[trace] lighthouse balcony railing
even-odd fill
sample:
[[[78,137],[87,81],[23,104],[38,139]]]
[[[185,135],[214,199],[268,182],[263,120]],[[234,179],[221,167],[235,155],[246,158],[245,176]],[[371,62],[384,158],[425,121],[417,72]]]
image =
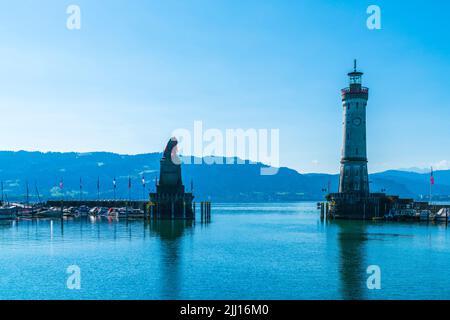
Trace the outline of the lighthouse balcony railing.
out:
[[[331,193],[327,195],[327,200],[329,201],[333,201],[358,200],[378,200],[386,197],[386,193],[373,193],[363,194],[356,192],[345,192],[343,193]]]
[[[349,94],[357,94],[368,95],[369,91],[369,88],[365,87],[361,87],[357,88],[348,87],[341,90],[341,94],[343,99],[345,99],[346,95]]]

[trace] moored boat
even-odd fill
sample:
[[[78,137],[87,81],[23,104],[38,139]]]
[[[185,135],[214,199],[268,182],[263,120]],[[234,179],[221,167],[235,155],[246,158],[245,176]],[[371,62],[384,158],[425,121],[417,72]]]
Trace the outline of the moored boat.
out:
[[[144,211],[140,209],[127,208],[124,213],[121,213],[121,217],[130,218],[138,218],[136,219],[144,218]]]
[[[108,211],[108,217],[118,218],[119,214],[119,210],[116,209],[118,208],[110,208]]]
[[[422,210],[419,217],[420,221],[433,221],[434,217],[434,216],[430,210]]]
[[[400,221],[409,220],[413,220],[417,219],[417,212],[415,209],[409,208],[394,208],[389,211],[389,213],[384,217],[388,220],[402,220]]]
[[[99,209],[98,207],[97,214],[99,216],[103,216],[105,217],[109,215],[109,209],[104,207],[100,207]]]
[[[435,216],[435,221],[442,222],[447,222],[450,217],[450,208],[443,208],[439,210],[439,211]]]
[[[42,210],[37,213],[36,216],[40,218],[61,218],[63,214],[62,210],[60,208],[52,207],[51,208]]]
[[[75,209],[75,212],[80,216],[88,216],[89,214],[89,207],[88,207],[84,205],[81,206]]]
[[[17,208],[17,217],[22,218],[32,218],[36,217],[36,216],[39,211],[38,209],[32,207],[26,206],[20,206],[18,207]]]
[[[71,207],[67,208],[66,207],[63,211],[63,217],[66,218],[76,218],[80,216],[79,212],[78,212],[77,208]]]
[[[13,206],[2,206],[4,207],[0,207],[0,220],[13,220],[17,218],[17,211],[18,211],[17,207]]]
[[[96,217],[98,215],[99,209],[100,208],[95,207],[89,210],[89,216],[94,217]]]

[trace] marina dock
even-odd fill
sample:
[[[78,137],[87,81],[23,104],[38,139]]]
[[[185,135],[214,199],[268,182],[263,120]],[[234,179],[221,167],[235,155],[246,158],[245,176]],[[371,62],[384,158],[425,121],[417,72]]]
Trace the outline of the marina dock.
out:
[[[404,199],[392,196],[384,196],[382,201],[368,205],[363,202],[359,208],[360,212],[357,220],[376,220],[399,221],[429,221],[450,222],[450,204],[431,204],[427,202],[415,201],[412,199]],[[340,212],[345,212],[346,208],[341,206],[343,202],[337,203],[332,197],[328,196],[328,201],[317,203],[317,209],[320,210],[320,220],[326,220],[341,219]],[[356,209],[354,203],[352,209]]]
[[[33,204],[15,203],[6,204],[0,207],[0,220],[13,220],[23,218],[31,219],[48,218],[60,219],[71,218],[77,218],[85,216],[97,217],[142,219],[149,220],[195,220],[196,205],[195,201],[191,203],[192,215],[187,218],[184,216],[161,216],[161,212],[158,212],[158,204],[150,201],[105,200],[49,200],[45,202]],[[199,202],[201,215],[200,216],[202,222],[211,222],[211,202]]]
[[[100,199],[100,179],[97,180],[97,200],[82,200],[82,183],[80,177],[80,185],[79,200],[61,198],[42,201],[36,185],[36,191],[39,201],[35,203],[30,202],[28,182],[26,186],[26,192],[25,201],[12,202],[4,201],[4,193],[2,188],[0,207],[0,220],[10,220],[18,218],[76,218],[82,216],[117,218],[127,218],[166,220],[195,220],[195,205],[193,192],[193,181],[191,181],[191,192],[186,192],[182,179],[181,168],[181,161],[177,160],[177,139],[173,137],[168,142],[160,162],[160,173],[159,180],[156,180],[156,192],[148,194],[148,200],[132,200],[131,193],[131,178],[129,178],[128,186],[129,196],[128,200],[110,200]],[[209,222],[211,218],[211,202],[201,202],[201,221]],[[142,199],[146,199],[145,188],[145,179],[143,177],[143,190]],[[116,193],[116,180],[114,177],[113,182],[115,199]],[[60,190],[63,190],[63,179],[60,183]]]

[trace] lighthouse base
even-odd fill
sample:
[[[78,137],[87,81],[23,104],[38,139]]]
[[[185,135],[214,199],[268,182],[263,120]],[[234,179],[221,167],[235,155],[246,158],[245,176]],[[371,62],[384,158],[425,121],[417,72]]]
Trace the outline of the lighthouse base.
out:
[[[329,207],[329,214],[330,218],[335,219],[358,220],[370,220],[383,217],[388,214],[393,204],[393,202],[391,198],[382,193],[373,193],[366,196],[350,193],[332,193],[327,196]]]

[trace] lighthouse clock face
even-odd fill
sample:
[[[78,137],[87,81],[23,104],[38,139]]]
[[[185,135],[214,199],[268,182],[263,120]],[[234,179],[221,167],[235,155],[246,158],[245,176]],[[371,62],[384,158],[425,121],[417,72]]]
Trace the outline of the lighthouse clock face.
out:
[[[353,125],[356,126],[360,126],[361,124],[361,118],[357,117],[358,118],[354,118],[353,121]]]

